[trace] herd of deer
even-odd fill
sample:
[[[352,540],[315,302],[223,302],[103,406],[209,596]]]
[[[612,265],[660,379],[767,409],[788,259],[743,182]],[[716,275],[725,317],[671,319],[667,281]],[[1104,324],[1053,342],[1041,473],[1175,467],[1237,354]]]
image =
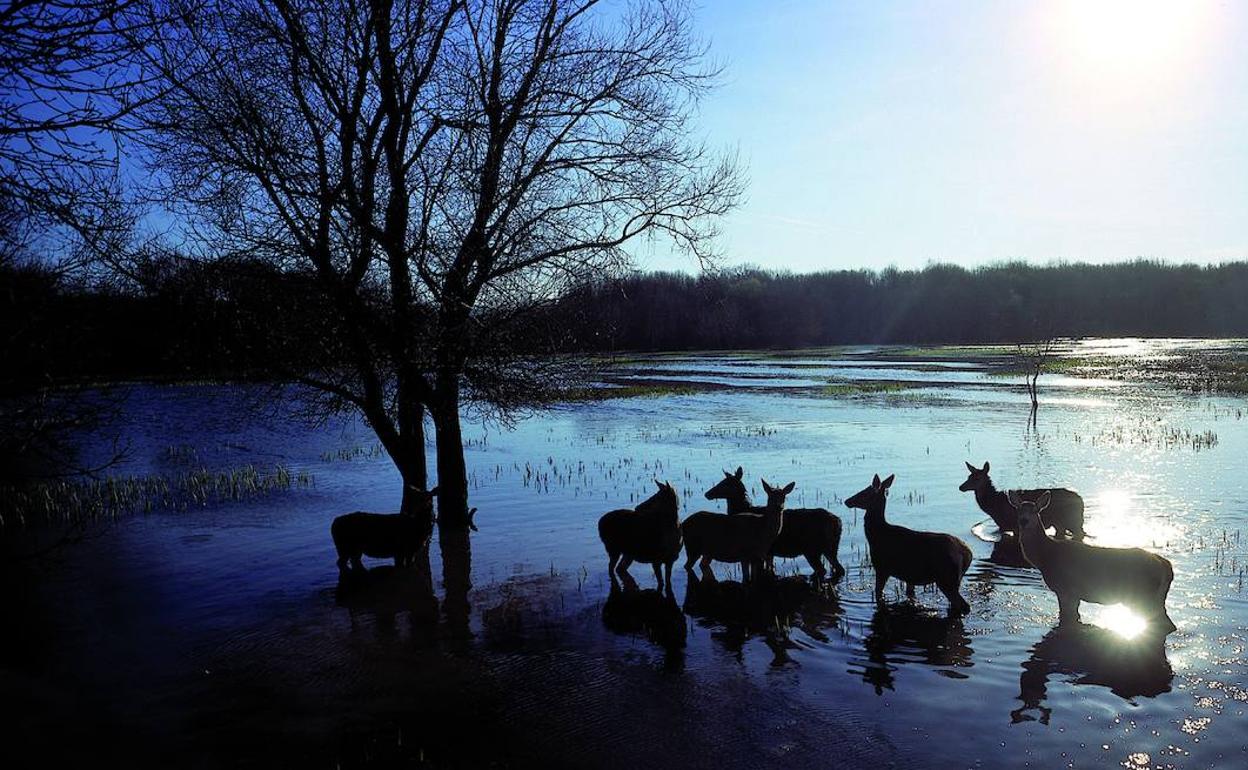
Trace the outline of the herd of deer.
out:
[[[846,573],[837,556],[843,526],[838,516],[823,508],[786,509],[784,503],[796,484],[777,487],[761,481],[768,498],[765,506],[752,505],[743,478],[740,466],[704,494],[708,500],[726,500],[727,514],[701,510],[679,520],[679,495],[669,483],[655,481],[659,491],[632,509],[612,510],[598,521],[598,531],[608,556],[612,583],[636,561],[652,565],[657,582],[670,594],[672,568],[683,546],[688,571],[699,561],[708,570],[712,561],[740,564],[744,581],[752,581],[774,572],[773,557],[806,558],[818,583],[828,578],[827,560],[833,583]],[[980,468],[966,464],[970,474],[959,490],[973,492],[978,506],[993,519],[1003,536],[1015,534],[1024,560],[1038,569],[1046,585],[1057,595],[1060,624],[1078,622],[1080,602],[1127,605],[1150,621],[1150,628],[1168,634],[1176,629],[1164,606],[1173,575],[1170,561],[1141,549],[1097,547],[1084,543],[1084,504],[1078,493],[1065,489],[998,491],[989,476],[989,463]],[[889,577],[899,578],[911,599],[917,586],[934,584],[948,599],[952,613],[963,614],[972,609],[960,592],[961,580],[971,565],[972,551],[960,538],[944,533],[917,531],[889,523],[885,518],[886,501],[895,476],[874,477],[870,485],[845,500],[846,507],[864,510],[864,529],[875,574],[875,599],[880,603]],[[434,490],[415,495],[419,503],[403,513],[387,515],[358,512],[337,517],[330,528],[341,570],[362,568],[361,557],[394,558],[397,566],[409,564],[431,536]]]
[[[836,581],[846,572],[837,557],[842,528],[840,518],[823,508],[786,509],[783,503],[796,484],[775,488],[762,479],[768,502],[763,506],[751,506],[740,467],[705,493],[706,498],[727,500],[727,514],[699,511],[679,521],[677,492],[668,484],[657,481],[658,491],[635,508],[610,511],[599,519],[599,534],[608,555],[612,582],[635,561],[652,565],[657,580],[670,593],[672,567],[684,545],[687,571],[699,560],[705,569],[714,561],[739,563],[746,582],[772,572],[773,557],[806,557],[818,582],[828,575],[821,560],[827,559]],[[966,463],[970,475],[959,490],[974,492],[977,505],[994,520],[1003,536],[1015,534],[1024,559],[1039,570],[1046,585],[1057,595],[1060,624],[1078,622],[1080,602],[1127,605],[1150,621],[1150,626],[1167,634],[1176,629],[1164,605],[1174,573],[1170,561],[1141,549],[1097,547],[1084,543],[1084,504],[1078,493],[1065,489],[1018,490],[1007,493],[997,490],[990,479],[988,462],[982,469]],[[959,592],[962,579],[972,563],[972,551],[960,538],[944,533],[918,531],[889,523],[885,517],[886,500],[895,476],[881,480],[877,474],[868,487],[844,500],[847,507],[864,510],[864,529],[875,574],[875,599],[881,603],[888,578],[895,577],[906,585],[907,596],[913,599],[916,587],[934,584],[948,598],[951,613],[964,614],[972,608]]]

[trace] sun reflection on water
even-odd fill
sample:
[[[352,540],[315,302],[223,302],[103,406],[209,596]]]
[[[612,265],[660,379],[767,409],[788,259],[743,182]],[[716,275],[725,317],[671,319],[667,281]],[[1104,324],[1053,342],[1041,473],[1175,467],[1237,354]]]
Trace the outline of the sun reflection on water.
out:
[[[1086,517],[1086,527],[1090,536],[1087,542],[1092,545],[1107,547],[1139,547],[1155,552],[1165,544],[1178,541],[1182,535],[1179,526],[1152,513],[1140,510],[1132,493],[1122,488],[1109,488],[1093,496]]]
[[[1134,640],[1148,628],[1148,620],[1124,605],[1120,604],[1103,606],[1092,620],[1093,624],[1108,630],[1126,640]]]

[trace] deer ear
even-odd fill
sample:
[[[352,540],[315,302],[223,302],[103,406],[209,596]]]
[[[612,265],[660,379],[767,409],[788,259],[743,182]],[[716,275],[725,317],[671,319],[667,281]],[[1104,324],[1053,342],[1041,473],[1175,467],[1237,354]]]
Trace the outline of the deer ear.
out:
[[[739,480],[743,477],[743,466],[738,466],[735,473],[735,477]]]
[[[795,487],[795,482],[791,482],[783,488],[783,491],[786,495],[792,492]]]
[[[733,474],[726,470],[723,471],[725,478],[729,479],[734,478]]]
[[[891,475],[882,481],[881,484],[882,488],[887,489],[891,487],[895,479],[895,474],[891,474]]]
[[[765,479],[760,478],[761,483],[764,489],[768,493],[772,493],[773,489],[768,483]]]
[[[1036,503],[1037,507],[1037,514],[1048,507],[1051,501],[1051,494],[1049,491],[1045,491],[1039,498]]]
[[[1019,507],[1021,503],[1021,498],[1015,490],[1011,490],[1007,492],[1007,499],[1011,506],[1015,508]]]
[[[880,488],[881,481],[878,474],[874,474],[872,482],[872,488]]]
[[[664,483],[656,479],[654,479],[657,488],[661,491],[664,489]]]
[[[988,461],[985,461],[984,465],[983,470],[984,473],[988,473],[990,469],[990,465]]]
[[[979,470],[968,462],[964,461],[964,463],[969,472],[974,473]]]

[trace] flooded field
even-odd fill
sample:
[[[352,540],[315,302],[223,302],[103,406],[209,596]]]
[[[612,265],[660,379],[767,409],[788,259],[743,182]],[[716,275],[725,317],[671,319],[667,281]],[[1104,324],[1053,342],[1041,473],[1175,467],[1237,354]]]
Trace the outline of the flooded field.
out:
[[[363,585],[340,585],[328,524],[345,511],[398,509],[399,477],[365,428],[341,421],[313,428],[289,418],[293,403],[260,417],[242,407],[254,392],[223,386],[133,387],[121,435],[131,448],[121,473],[172,476],[196,469],[277,468],[303,481],[264,496],[130,515],[4,572],[11,604],[2,671],[9,747],[48,757],[143,764],[348,766],[525,764],[639,766],[1127,767],[1240,767],[1248,763],[1248,612],[1243,577],[1248,555],[1248,423],[1244,396],[1192,391],[1200,375],[1181,362],[1248,351],[1246,344],[1126,340],[1077,342],[1062,352],[1069,362],[1040,380],[1041,406],[1033,427],[1022,381],[988,351],[968,349],[849,350],[649,356],[620,361],[610,380],[646,394],[573,403],[526,417],[513,428],[465,426],[477,532],[467,541],[433,542],[427,569],[373,571]],[[714,576],[677,570],[673,602],[659,596],[647,566],[633,566],[636,584],[612,594],[595,525],[601,513],[649,497],[658,478],[681,492],[681,514],[724,508],[702,494],[739,465],[756,503],[764,500],[760,480],[796,484],[790,507],[827,507],[845,522],[839,557],[849,574],[832,590],[812,590],[805,560],[781,560],[778,585],[746,590],[735,568],[717,563]],[[1175,564],[1168,611],[1179,627],[1161,647],[1143,640],[1131,612],[1084,604],[1084,627],[1056,634],[1057,601],[964,492],[965,462],[990,463],[998,487],[1068,486],[1084,495],[1089,543],[1149,548]],[[957,534],[976,557],[962,588],[972,612],[952,620],[934,587],[910,602],[894,580],[885,606],[876,607],[861,517],[842,503],[878,474],[897,476],[887,511],[892,523]]]

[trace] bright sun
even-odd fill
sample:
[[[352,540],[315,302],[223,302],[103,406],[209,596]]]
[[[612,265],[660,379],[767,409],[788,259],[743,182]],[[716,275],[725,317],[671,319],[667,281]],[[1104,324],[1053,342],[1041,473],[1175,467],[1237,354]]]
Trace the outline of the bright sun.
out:
[[[1182,69],[1197,55],[1210,32],[1211,4],[1199,0],[1062,0],[1052,6],[1055,40],[1070,65],[1083,77],[1099,81],[1138,82],[1173,74]]]

